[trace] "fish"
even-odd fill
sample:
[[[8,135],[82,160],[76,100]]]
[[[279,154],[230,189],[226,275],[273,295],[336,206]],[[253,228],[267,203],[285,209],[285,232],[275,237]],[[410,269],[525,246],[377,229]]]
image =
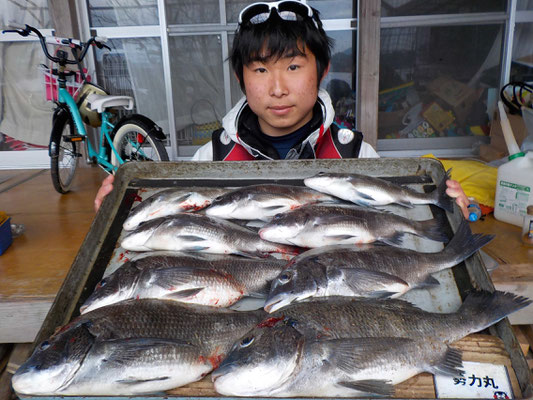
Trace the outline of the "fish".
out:
[[[445,193],[447,188],[446,181],[450,179],[449,170],[440,182],[436,189],[429,193],[421,193],[417,191],[380,178],[360,174],[350,173],[331,173],[321,172],[314,176],[310,177],[304,179],[304,184],[308,187],[316,190],[362,206],[368,206],[372,207],[396,204],[409,208],[422,204],[431,204],[453,213],[453,208],[454,200]]]
[[[310,248],[336,244],[354,244],[371,243],[377,241],[396,246],[401,245],[403,236],[407,233],[440,242],[447,242],[448,238],[437,220],[414,221],[391,213],[368,208],[350,205],[310,204],[285,213],[278,214],[269,222],[259,229],[259,235],[262,239],[278,243]]]
[[[227,219],[256,220],[268,221],[276,214],[298,208],[305,204],[309,204],[328,201],[338,201],[333,197],[306,187],[302,186],[271,184],[259,184],[239,188],[228,192],[214,199],[211,204],[205,211],[206,215]]]
[[[243,312],[182,304],[170,300],[142,299],[138,300],[128,300],[89,312],[73,320],[35,348],[33,354],[21,365],[12,378],[13,389],[19,394],[32,395],[72,395],[83,396],[102,395],[109,396],[154,393],[172,389],[201,379],[218,365],[230,349],[233,343],[254,327],[264,316],[262,310]]]
[[[287,262],[275,258],[261,259],[227,255],[173,253],[165,255],[152,255],[126,262],[115,271],[102,279],[80,309],[82,314],[103,306],[119,302],[126,299],[157,298],[216,307],[229,307],[245,296],[261,298],[267,297],[271,281],[282,271]]]
[[[127,250],[136,251],[149,251],[160,250],[179,251],[202,252],[220,254],[234,254],[252,257],[266,257],[270,253],[296,254],[299,250],[291,246],[265,241],[259,237],[257,233],[229,221],[194,213],[180,213],[173,216],[159,218],[146,222],[126,235],[121,242],[121,247]]]
[[[286,268],[272,282],[270,293],[265,303],[265,311],[272,312],[290,303],[312,297],[345,296],[378,297],[399,297],[412,288],[431,287],[440,284],[431,274],[455,266],[469,257],[492,240],[495,235],[472,234],[468,222],[463,219],[451,241],[439,252],[425,253],[403,248],[388,246],[372,246],[334,245],[321,247],[309,250],[293,258]]]
[[[439,373],[454,376],[460,376],[464,373],[461,351],[450,347],[442,342],[425,338],[376,337],[323,340],[308,339],[288,322],[270,326],[261,326],[245,337],[234,346],[228,356],[211,376],[217,393],[227,396],[270,397],[317,397],[390,396],[394,394],[394,385],[422,372]]]
[[[228,190],[221,188],[201,188],[193,190],[185,190],[181,188],[171,188],[156,193],[145,199],[139,204],[131,210],[123,225],[123,229],[129,231],[136,229],[142,223],[157,218],[176,214],[180,212],[193,211],[198,211],[210,205],[213,199],[219,196]]]
[[[349,397],[363,394],[394,395],[394,385],[404,381],[421,372],[442,373],[458,376],[462,373],[462,357],[460,351],[451,347],[452,343],[472,333],[487,328],[510,314],[530,304],[531,300],[510,293],[478,291],[470,293],[457,312],[444,314],[426,312],[404,301],[395,299],[357,299],[333,301],[315,301],[288,306],[274,316],[264,320],[235,343],[225,359],[211,375],[215,390],[222,395],[269,397],[318,397],[322,396]]]
[[[525,307],[532,302],[528,298],[507,292],[498,291],[490,292],[482,290],[474,290],[469,292],[458,310],[451,313],[436,313],[423,310],[407,301],[400,299],[355,298],[334,296],[327,298],[317,298],[291,304],[272,313],[261,324],[268,324],[286,318],[290,318],[298,322],[298,329],[308,337],[330,339],[352,337],[431,337],[449,344],[470,334],[481,330],[499,321],[508,315]]]

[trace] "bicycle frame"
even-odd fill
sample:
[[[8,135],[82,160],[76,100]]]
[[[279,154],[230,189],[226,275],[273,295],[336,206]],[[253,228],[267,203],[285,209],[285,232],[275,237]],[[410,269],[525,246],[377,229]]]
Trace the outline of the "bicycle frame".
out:
[[[105,111],[101,113],[102,121],[102,125],[99,129],[98,146],[98,152],[94,149],[90,142],[76,102],[66,88],[66,82],[64,79],[58,78],[58,104],[66,104],[73,119],[76,130],[78,134],[84,136],[85,138],[88,159],[95,158],[98,164],[102,165],[107,172],[117,171],[117,167],[113,166],[107,156],[104,140],[106,140],[111,149],[121,164],[125,163],[124,162],[114,147],[110,134],[114,130],[114,125],[109,121],[110,119],[111,113]]]

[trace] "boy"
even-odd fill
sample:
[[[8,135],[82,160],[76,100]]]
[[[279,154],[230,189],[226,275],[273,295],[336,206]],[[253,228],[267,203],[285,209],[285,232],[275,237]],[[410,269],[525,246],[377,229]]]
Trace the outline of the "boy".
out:
[[[361,133],[341,128],[333,124],[334,112],[329,95],[325,90],[319,89],[319,85],[329,71],[332,41],[325,33],[317,11],[303,2],[296,0],[286,0],[272,3],[254,3],[244,8],[239,15],[239,25],[236,33],[230,58],[236,77],[245,95],[223,119],[223,128],[212,133],[212,141],[201,147],[191,159],[198,161],[226,161],[292,159],[380,157],[368,143],[363,141]],[[448,194],[454,197],[466,216],[466,208],[469,202],[459,184],[451,179],[448,183]],[[102,200],[112,189],[113,177],[107,177],[95,198],[95,209],[99,208]]]

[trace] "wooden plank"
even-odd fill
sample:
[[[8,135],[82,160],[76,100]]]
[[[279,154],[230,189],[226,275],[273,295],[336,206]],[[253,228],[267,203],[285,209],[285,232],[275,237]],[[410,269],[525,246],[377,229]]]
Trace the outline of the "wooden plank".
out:
[[[512,387],[515,394],[521,394],[516,376],[512,368],[510,359],[505,349],[503,341],[499,338],[491,335],[473,334],[452,344],[452,347],[460,349],[463,353],[463,360],[468,361],[497,364],[506,366],[508,371]],[[435,398],[435,393],[433,377],[430,373],[422,373],[402,383],[395,386],[395,398]],[[166,392],[170,395],[188,397],[219,396],[216,392],[211,381],[211,376],[207,375],[203,380]]]
[[[9,374],[14,374],[19,367],[27,360],[31,353],[33,347],[33,343],[20,343],[15,345],[9,359],[6,370]]]
[[[25,233],[14,239],[12,244],[0,258],[0,343],[17,343],[33,341],[91,225],[94,218],[93,200],[102,180],[107,175],[99,167],[83,167],[78,169],[71,193],[62,195],[55,191],[52,184],[49,171],[39,174],[31,179],[19,184],[0,194],[0,202],[2,210],[12,217],[12,222],[25,225]]]
[[[366,141],[376,149],[377,143],[378,109],[379,73],[380,39],[380,26],[381,0],[359,0],[357,35],[358,35],[358,65],[357,69],[358,75],[357,100],[357,117],[356,121],[357,127],[363,134]]]
[[[526,356],[528,352],[530,347],[530,343],[522,328],[522,325],[516,325],[512,326],[513,331],[520,345],[520,347],[524,355]]]

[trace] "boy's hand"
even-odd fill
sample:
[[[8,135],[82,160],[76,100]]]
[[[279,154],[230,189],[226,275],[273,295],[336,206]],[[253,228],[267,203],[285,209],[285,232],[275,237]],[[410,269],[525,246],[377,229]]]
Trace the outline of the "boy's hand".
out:
[[[446,181],[447,188],[446,192],[450,197],[455,198],[455,202],[460,208],[462,212],[465,219],[468,219],[469,213],[467,208],[470,203],[459,182],[450,179]]]
[[[96,212],[98,211],[104,199],[112,190],[113,189],[114,175],[108,175],[102,182],[101,186],[98,191],[95,198],[94,203],[94,208]]]

